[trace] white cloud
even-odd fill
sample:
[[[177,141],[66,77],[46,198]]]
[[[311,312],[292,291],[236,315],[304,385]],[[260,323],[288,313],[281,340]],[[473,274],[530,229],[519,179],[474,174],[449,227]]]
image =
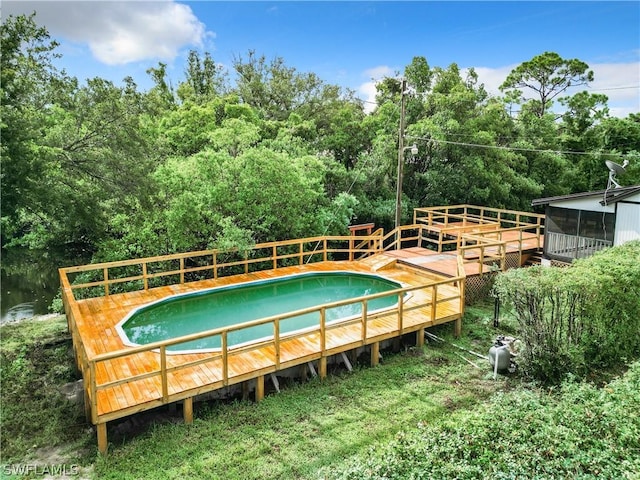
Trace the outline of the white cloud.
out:
[[[640,110],[640,62],[633,63],[607,63],[595,64],[589,65],[594,72],[594,82],[591,83],[589,90],[595,93],[605,93],[609,98],[610,102],[635,102],[636,109]]]
[[[379,80],[384,77],[395,76],[395,71],[391,67],[384,65],[374,67],[365,71],[364,74],[365,75],[373,80]]]
[[[54,38],[64,39],[80,44],[86,44],[96,59],[108,65],[123,65],[128,63],[151,59],[170,61],[176,57],[181,49],[187,46],[201,47],[208,33],[204,24],[198,20],[189,6],[171,1],[138,1],[116,2],[90,1],[75,2],[61,1],[5,1],[3,7],[4,15],[36,12],[36,21],[47,28]]]
[[[391,67],[385,66],[378,66],[367,70],[362,74],[370,79],[370,80],[361,84],[357,89],[358,92],[365,102],[364,109],[366,113],[371,113],[374,109],[376,105],[376,85],[383,77],[395,76],[395,72]]]
[[[517,64],[510,65],[496,68],[480,67],[473,68],[478,75],[478,81],[480,84],[484,84],[486,91],[492,95],[497,96],[501,95],[499,88],[511,71],[519,65]],[[465,75],[467,71],[466,69],[461,73]]]

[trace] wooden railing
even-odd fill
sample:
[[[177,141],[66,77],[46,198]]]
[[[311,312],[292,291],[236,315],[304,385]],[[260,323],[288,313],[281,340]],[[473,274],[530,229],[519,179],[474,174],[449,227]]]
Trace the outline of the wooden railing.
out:
[[[397,314],[397,326],[398,334],[403,334],[405,316],[408,312],[419,309],[427,309],[430,313],[432,321],[436,319],[436,311],[439,304],[453,300],[459,300],[460,309],[464,308],[463,278],[458,277],[437,282],[416,286],[399,288],[394,290],[326,304],[285,313],[237,325],[215,329],[136,347],[125,348],[117,351],[93,356],[88,355],[81,342],[73,342],[80,347],[80,351],[76,352],[83,375],[85,390],[88,396],[86,405],[90,405],[90,413],[93,423],[103,422],[111,419],[109,415],[98,418],[97,396],[99,391],[126,384],[156,377],[160,377],[161,393],[161,404],[178,400],[177,396],[169,394],[168,374],[218,360],[221,364],[221,382],[224,387],[230,383],[229,366],[229,357],[243,352],[271,347],[273,352],[272,365],[276,370],[280,368],[280,346],[282,341],[318,333],[318,353],[322,356],[328,355],[327,334],[336,329],[355,324],[360,326],[360,345],[370,343],[367,331],[367,322],[380,315]],[[96,372],[104,362],[128,358],[135,362],[135,355],[156,352],[159,356],[159,366],[154,370],[120,379],[97,384]],[[172,366],[168,366],[167,358],[169,346],[220,336],[220,351],[203,354],[201,358]],[[273,336],[255,343],[238,346],[230,346],[228,341],[229,335],[233,332],[271,323],[273,330]],[[291,333],[282,333],[281,324],[288,319],[302,315],[315,313],[318,317],[318,326]],[[361,305],[362,313],[359,317],[330,322],[326,322],[326,312],[330,309],[357,303]],[[72,288],[63,276],[63,296],[73,335],[78,335],[75,325],[75,319],[78,314],[76,303],[67,298]],[[382,312],[368,313],[368,304],[371,300],[389,296],[397,297],[396,306]],[[402,301],[407,294],[421,290],[429,293],[427,302],[412,302],[409,307]],[[452,296],[442,296],[443,286],[454,287]]]
[[[535,248],[539,250],[543,248],[544,222],[544,215],[534,213],[467,205],[454,205],[456,206],[420,208],[414,209],[414,223],[425,224],[427,233],[437,239],[438,251],[442,251],[449,245],[455,245],[459,249],[461,239],[466,238],[467,243],[472,243],[480,238],[485,239],[481,243],[488,249],[494,250],[499,246],[485,240],[490,239],[496,242],[507,242],[511,245],[515,244],[520,257],[518,262],[522,265],[522,255],[525,241],[530,242],[535,238]],[[515,240],[512,232],[518,233]],[[483,250],[480,256],[485,257]]]
[[[446,241],[445,245],[453,242],[463,272],[458,271],[457,276],[464,276],[464,264],[480,263],[479,274],[484,274],[484,265],[494,265],[501,270],[505,270],[506,258],[506,242],[502,241],[499,232],[480,232],[476,234],[457,234],[452,241]],[[432,231],[428,225],[420,224],[399,227],[386,234],[381,240],[383,251],[399,249],[409,246],[415,246],[425,248],[439,253],[443,251],[443,241],[439,238],[428,234]]]
[[[259,244],[245,251],[231,250],[211,250],[191,252],[63,268],[59,270],[62,285],[62,277],[67,278],[71,294],[71,298],[75,298],[74,291],[83,290],[83,298],[107,295],[123,291],[147,290],[155,286],[182,283],[209,278],[215,279],[229,275],[274,269],[292,265],[299,265],[332,259],[351,260],[362,258],[381,251],[383,230],[379,229],[370,235],[346,236],[331,236],[315,237]],[[81,282],[72,282],[68,279],[74,275],[83,275],[91,277]],[[114,286],[120,287],[114,292]]]
[[[460,236],[457,248],[458,256],[462,261],[463,264],[468,264],[475,263],[479,264],[479,271],[480,275],[484,275],[485,265],[492,266],[501,271],[504,271],[506,266],[506,242],[499,240],[495,240],[479,235],[464,234]]]
[[[488,224],[497,224],[499,229],[513,227],[543,227],[545,215],[528,212],[493,208],[463,204],[463,205],[428,207],[414,209],[414,214],[413,223],[425,223],[429,225],[456,226],[451,224],[461,223]]]
[[[584,258],[590,256],[599,251],[612,246],[613,242],[605,240],[587,237],[583,237],[552,232],[547,232],[546,243],[546,254],[550,256],[559,257],[566,260],[571,260],[579,258]]]

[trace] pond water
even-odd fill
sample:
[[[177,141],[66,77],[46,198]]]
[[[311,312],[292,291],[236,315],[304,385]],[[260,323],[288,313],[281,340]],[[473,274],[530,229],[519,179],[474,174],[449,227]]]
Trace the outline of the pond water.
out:
[[[66,265],[79,264],[84,262],[62,260],[62,255],[43,252],[13,250],[8,252],[2,251],[2,258],[0,272],[0,324],[49,313],[49,308],[59,289],[58,267]]]

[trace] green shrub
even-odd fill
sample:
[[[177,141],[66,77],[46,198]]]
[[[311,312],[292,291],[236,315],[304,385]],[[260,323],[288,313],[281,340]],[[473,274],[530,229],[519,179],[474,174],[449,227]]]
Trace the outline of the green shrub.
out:
[[[512,306],[519,324],[518,334],[524,345],[518,362],[526,375],[546,383],[557,383],[568,373],[583,376],[593,368],[613,366],[640,357],[640,258],[640,242],[636,241],[600,252],[589,258],[576,261],[571,268],[535,267],[524,269],[514,269],[498,275],[493,292],[506,304]]]

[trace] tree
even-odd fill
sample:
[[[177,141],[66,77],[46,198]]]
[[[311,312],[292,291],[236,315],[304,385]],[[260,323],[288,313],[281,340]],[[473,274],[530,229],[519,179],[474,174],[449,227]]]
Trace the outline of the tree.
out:
[[[190,100],[198,103],[202,103],[212,99],[213,97],[222,96],[228,92],[227,81],[227,76],[222,67],[217,65],[211,56],[209,52],[205,52],[204,58],[201,58],[197,51],[191,50],[188,55],[187,66],[185,73],[185,80],[178,86],[178,96],[183,101]]]
[[[276,57],[269,62],[264,55],[259,56],[252,49],[248,54],[246,60],[240,56],[234,59],[233,66],[237,74],[237,81],[236,88],[241,101],[250,105],[257,110],[265,120],[286,121],[293,112],[299,115],[304,120],[324,119],[318,123],[322,126],[329,124],[330,120],[327,115],[339,109],[341,101],[341,90],[337,87],[325,84],[315,73],[300,73],[294,68],[287,66],[281,57]],[[353,96],[351,94],[347,96],[347,102]]]
[[[565,97],[558,101],[567,109],[562,115],[561,122],[558,126],[562,148],[565,152],[580,152],[575,154],[567,153],[566,155],[572,164],[570,183],[573,191],[589,191],[602,188],[606,184],[607,172],[604,166],[604,161],[601,157],[602,147],[599,143],[598,126],[608,118],[607,97],[601,94],[591,94],[585,90],[570,97]]]
[[[345,104],[342,108],[333,114],[328,130],[323,137],[321,144],[327,150],[333,153],[335,160],[341,163],[348,169],[353,168],[358,158],[359,154],[367,149],[371,142],[371,134],[365,129],[363,124],[364,114],[361,109],[352,104]]]
[[[594,80],[594,75],[587,64],[577,59],[563,59],[555,52],[545,52],[518,66],[507,77],[504,83],[500,86],[500,90],[507,93],[508,98],[517,103],[522,103],[526,101],[532,102],[532,109],[538,117],[543,117],[552,105],[554,99],[571,87],[585,85]],[[534,91],[534,98],[527,98],[523,89]]]
[[[170,84],[167,83],[167,79],[166,64],[160,62],[157,68],[150,67],[145,73],[149,74],[154,82],[154,86],[147,92],[147,97],[149,105],[148,110],[154,115],[160,115],[165,111],[173,108],[176,106],[176,102],[174,92]]]
[[[7,17],[0,27],[0,65],[1,121],[2,135],[0,140],[2,173],[1,177],[3,232],[3,245],[12,232],[19,235],[19,227],[15,224],[22,208],[29,209],[33,199],[33,189],[37,187],[37,179],[46,175],[47,168],[37,150],[36,144],[47,121],[48,106],[52,103],[57,90],[65,91],[62,85],[67,79],[53,67],[53,60],[57,55],[55,51],[58,45],[55,41],[51,41],[47,30],[37,26],[33,14],[29,16]]]
[[[144,103],[132,79],[125,79],[124,86],[118,87],[100,78],[88,80],[86,85],[80,86],[75,78],[68,77],[53,66],[55,42],[49,42],[46,30],[36,27],[34,16],[8,19],[2,26],[2,122],[2,205],[3,243],[41,247],[53,244],[91,248],[105,236],[110,213],[126,212],[131,204],[145,202],[147,172],[153,170],[153,158],[150,154],[139,122]]]

